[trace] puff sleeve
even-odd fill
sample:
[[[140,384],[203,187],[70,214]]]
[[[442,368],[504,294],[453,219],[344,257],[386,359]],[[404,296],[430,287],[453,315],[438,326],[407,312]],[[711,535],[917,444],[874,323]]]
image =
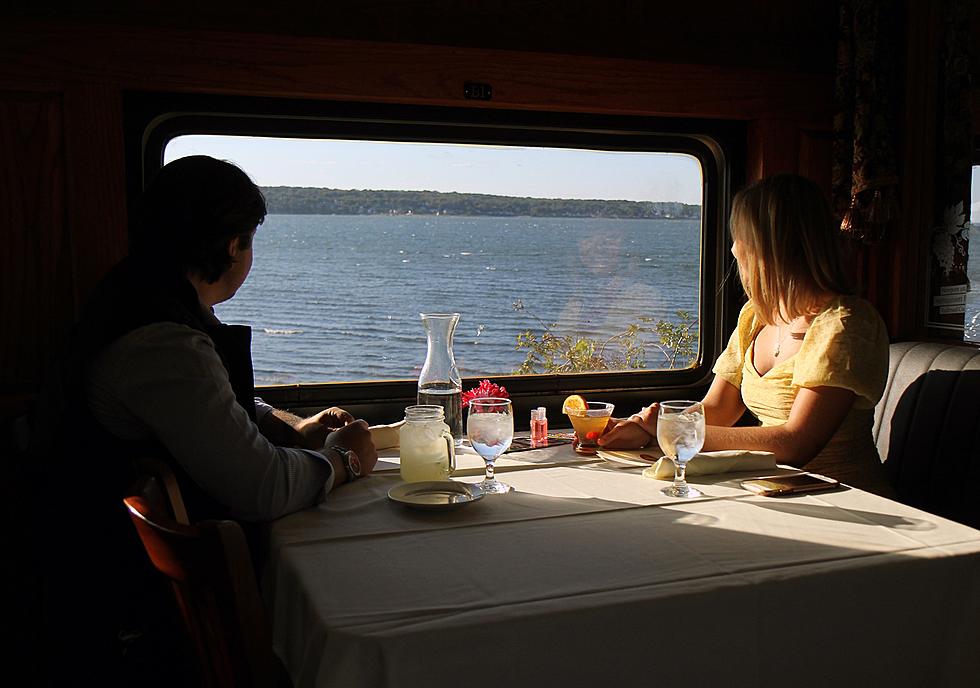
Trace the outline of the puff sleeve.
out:
[[[740,388],[741,384],[746,352],[753,339],[756,329],[756,320],[751,302],[747,302],[742,308],[739,314],[737,327],[730,337],[727,347],[718,358],[713,368],[714,373],[734,386]]]
[[[881,398],[887,381],[889,346],[886,328],[879,314],[870,304],[860,299],[847,299],[820,314],[811,324],[806,339],[797,356],[794,368],[793,385],[800,387],[830,386],[849,389],[856,394],[855,408],[873,408]]]

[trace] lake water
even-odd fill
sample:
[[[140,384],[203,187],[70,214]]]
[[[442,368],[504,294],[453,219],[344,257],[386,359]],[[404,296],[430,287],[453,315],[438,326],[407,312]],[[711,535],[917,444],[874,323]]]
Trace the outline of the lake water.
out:
[[[701,225],[695,220],[626,220],[510,217],[270,215],[256,234],[253,270],[237,297],[215,308],[223,322],[252,325],[256,384],[416,378],[427,353],[419,312],[460,312],[453,350],[463,377],[511,373],[524,361],[524,352],[515,350],[516,336],[525,329],[543,330],[533,315],[550,324],[558,322],[557,332],[604,338],[621,331],[642,316],[675,320],[678,308],[697,314]],[[653,346],[646,347],[646,368],[662,367],[664,359]],[[523,302],[525,311],[514,311],[514,302]]]
[[[555,331],[605,339],[644,317],[676,321],[677,309],[698,313],[699,222],[695,220],[628,220],[506,217],[270,215],[256,235],[254,265],[248,280],[235,298],[215,308],[222,321],[252,325],[256,384],[417,378],[427,352],[419,312],[460,312],[453,351],[463,377],[511,373],[524,361],[525,352],[515,350],[516,336],[523,330],[543,331],[536,318],[558,325]],[[979,340],[980,288],[967,294],[968,337]],[[665,360],[653,345],[656,335],[646,335],[646,368],[666,367]],[[980,254],[978,250],[969,267],[972,284],[980,284]],[[971,228],[971,246],[980,246],[980,226]],[[525,311],[515,311],[513,304],[520,299]]]

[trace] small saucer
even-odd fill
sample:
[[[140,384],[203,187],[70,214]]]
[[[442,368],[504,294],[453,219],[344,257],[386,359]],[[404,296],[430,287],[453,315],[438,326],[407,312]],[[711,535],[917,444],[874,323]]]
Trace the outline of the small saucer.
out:
[[[445,510],[459,507],[480,499],[484,496],[483,492],[475,485],[450,480],[403,483],[391,488],[388,493],[389,499],[409,507],[432,510]]]

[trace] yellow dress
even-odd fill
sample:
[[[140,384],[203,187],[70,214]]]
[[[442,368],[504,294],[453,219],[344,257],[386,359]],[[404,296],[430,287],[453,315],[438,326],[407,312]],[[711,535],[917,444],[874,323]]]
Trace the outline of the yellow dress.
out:
[[[805,465],[806,470],[830,476],[855,487],[891,497],[894,493],[885,476],[872,434],[874,408],[882,396],[887,381],[889,344],[886,328],[880,316],[871,304],[857,297],[843,296],[834,300],[813,319],[797,354],[780,362],[764,375],[759,375],[753,362],[754,341],[765,324],[756,318],[751,301],[741,309],[736,330],[712,371],[740,389],[744,404],[759,420],[762,426],[775,426],[786,422],[799,389],[823,386],[847,388],[856,394],[853,406],[840,427],[821,452]]]

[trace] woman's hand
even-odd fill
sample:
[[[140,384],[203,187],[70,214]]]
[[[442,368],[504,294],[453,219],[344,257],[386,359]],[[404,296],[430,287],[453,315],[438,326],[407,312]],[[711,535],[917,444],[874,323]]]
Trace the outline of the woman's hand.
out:
[[[648,432],[636,423],[626,420],[612,420],[605,433],[598,440],[599,447],[610,449],[637,449],[647,446],[652,439]]]
[[[655,440],[656,432],[656,421],[659,405],[655,403],[643,409],[626,420],[614,420],[608,425],[605,433],[599,438],[598,443],[601,447],[612,449],[633,449],[645,447]]]

